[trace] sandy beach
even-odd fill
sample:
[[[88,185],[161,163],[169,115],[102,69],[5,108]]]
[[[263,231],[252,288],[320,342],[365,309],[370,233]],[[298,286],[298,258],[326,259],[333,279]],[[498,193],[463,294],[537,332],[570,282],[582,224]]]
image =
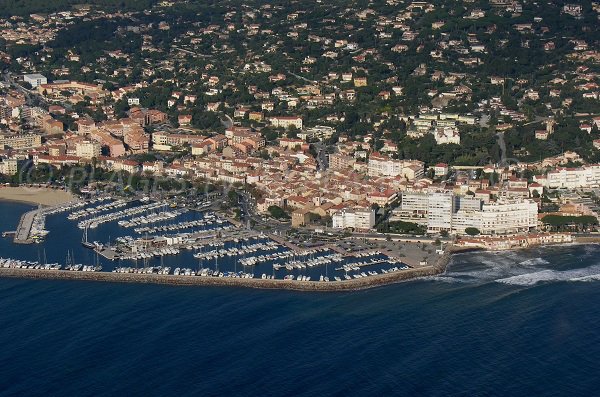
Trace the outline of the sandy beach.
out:
[[[66,202],[73,201],[76,197],[72,194],[66,191],[35,187],[0,187],[0,200],[21,202],[33,204],[39,204],[47,206],[57,205]]]

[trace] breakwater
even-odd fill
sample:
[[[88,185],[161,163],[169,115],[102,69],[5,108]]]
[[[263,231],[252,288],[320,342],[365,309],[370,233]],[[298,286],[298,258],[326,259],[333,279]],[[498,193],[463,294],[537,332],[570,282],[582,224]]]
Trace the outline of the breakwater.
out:
[[[185,276],[150,274],[102,272],[75,272],[60,270],[53,271],[49,270],[13,268],[0,268],[0,277],[7,277],[37,279],[70,280],[125,283],[134,283],[157,284],[181,286],[220,286],[303,291],[328,292],[357,291],[417,278],[435,275],[444,272],[453,251],[447,251],[432,265],[356,279],[330,282],[274,279],[211,277]]]

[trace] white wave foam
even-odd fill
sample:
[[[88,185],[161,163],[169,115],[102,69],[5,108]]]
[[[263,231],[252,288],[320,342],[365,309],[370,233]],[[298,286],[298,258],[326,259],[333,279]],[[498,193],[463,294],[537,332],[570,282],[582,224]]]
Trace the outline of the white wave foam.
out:
[[[455,284],[462,283],[467,283],[467,281],[462,279],[450,276],[428,276],[426,277],[422,277],[421,280],[432,281],[447,283]]]
[[[528,273],[495,280],[496,282],[513,285],[524,286],[531,286],[541,282],[587,281],[600,281],[600,265],[594,265],[586,268],[561,271],[551,270],[547,269],[536,272]]]
[[[527,267],[535,266],[546,265],[550,263],[546,260],[540,257],[536,258],[534,258],[526,260],[523,261],[518,263],[518,265],[523,266],[529,266]]]

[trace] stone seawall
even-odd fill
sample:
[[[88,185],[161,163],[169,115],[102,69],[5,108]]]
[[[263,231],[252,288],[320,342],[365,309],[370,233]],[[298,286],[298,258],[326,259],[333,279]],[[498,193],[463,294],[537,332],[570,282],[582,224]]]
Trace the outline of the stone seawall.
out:
[[[276,279],[257,279],[227,278],[192,276],[184,276],[149,274],[135,274],[104,272],[75,272],[62,270],[56,271],[48,270],[0,268],[0,277],[39,279],[68,280],[107,282],[156,284],[184,286],[218,286],[241,287],[264,289],[282,289],[298,291],[307,291],[326,292],[363,290],[416,278],[435,275],[443,272],[450,258],[451,253],[446,253],[439,258],[434,265],[408,269],[397,272],[349,280],[325,282],[313,281],[300,281]]]

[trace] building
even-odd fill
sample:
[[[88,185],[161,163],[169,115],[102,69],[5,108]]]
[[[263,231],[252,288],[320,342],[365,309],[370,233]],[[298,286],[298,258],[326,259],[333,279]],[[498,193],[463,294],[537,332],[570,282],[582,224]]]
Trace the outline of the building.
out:
[[[568,168],[560,167],[548,172],[546,175],[538,176],[534,176],[534,180],[546,188],[551,189],[557,189],[561,188],[568,189],[591,188],[596,188],[600,187],[600,164],[593,164],[575,168]]]
[[[332,217],[333,224],[333,228],[342,229],[365,230],[371,230],[375,224],[375,210],[368,208],[356,208],[354,209],[343,209],[334,213]]]
[[[85,158],[87,159],[98,158],[101,154],[101,144],[97,142],[93,141],[83,141],[76,143],[76,148],[75,152],[77,157]]]
[[[439,163],[434,166],[434,175],[437,177],[442,177],[447,175],[449,171],[449,168],[447,164],[443,163]]]
[[[421,178],[424,174],[424,166],[423,162],[415,160],[395,160],[375,152],[370,155],[368,162],[368,175],[376,177],[381,176],[388,176],[393,177],[400,176],[405,178],[408,180],[413,180]]]
[[[18,170],[18,166],[17,161],[16,159],[5,159],[7,158],[0,160],[0,174],[9,175],[13,175],[17,174]]]
[[[28,83],[34,88],[36,88],[41,85],[43,84],[47,84],[47,78],[44,76],[40,74],[26,74],[23,76],[23,80]]]
[[[18,134],[16,135],[0,134],[0,147],[5,146],[15,149],[26,149],[35,148],[41,146],[41,136],[36,134]]]
[[[495,202],[488,202],[478,197],[456,195],[450,192],[441,191],[428,193],[416,192],[403,192],[401,206],[393,211],[392,221],[397,220],[414,223],[427,227],[427,233],[438,233],[444,231],[461,235],[465,234],[467,228],[476,228],[484,235],[498,235],[527,232],[537,227],[538,206],[533,200],[520,198],[502,199]]]
[[[427,211],[428,215],[427,220],[427,229],[428,233],[438,233],[443,231],[450,232],[452,231],[452,216],[454,212],[454,194],[447,192],[436,192],[428,195],[428,202]]]
[[[284,116],[279,116],[277,117],[271,117],[268,119],[272,126],[276,128],[283,128],[288,129],[294,127],[300,130],[303,128],[303,122],[301,117],[291,116],[292,117]]]

